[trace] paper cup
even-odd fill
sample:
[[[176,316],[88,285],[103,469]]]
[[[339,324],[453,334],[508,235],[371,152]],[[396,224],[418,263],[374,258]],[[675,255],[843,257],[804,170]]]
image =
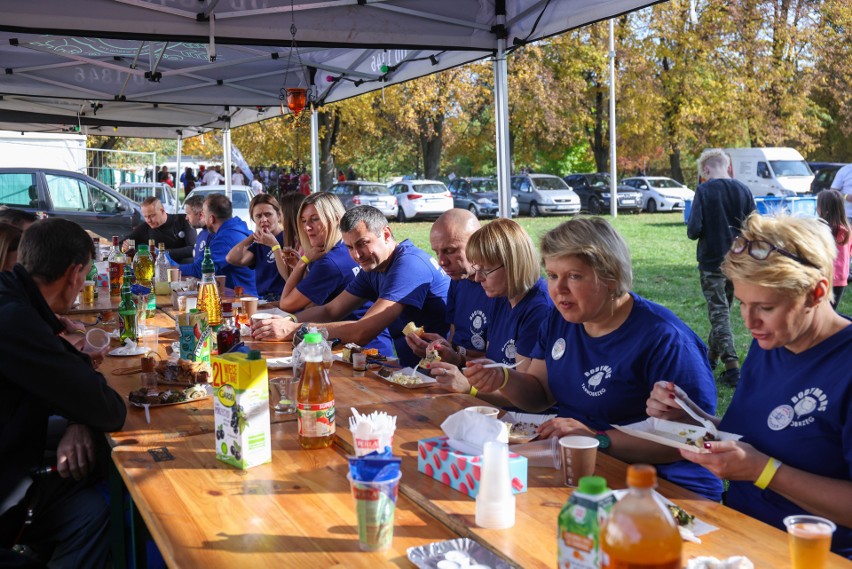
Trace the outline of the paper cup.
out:
[[[498,408],[489,406],[474,406],[465,408],[465,411],[478,413],[487,416],[497,418],[500,410]]]
[[[179,282],[181,279],[181,272],[179,268],[174,269],[168,269],[168,279],[169,283]]]
[[[398,492],[398,486],[401,474],[392,480],[380,482],[369,482],[355,481],[347,474],[355,504],[358,522],[359,545],[362,551],[379,551],[388,549],[392,545],[395,509]]]
[[[566,486],[576,487],[581,477],[594,475],[597,450],[599,442],[595,437],[577,436],[562,436],[558,441],[560,447],[563,481]]]
[[[822,569],[826,567],[832,539],[832,535],[836,528],[834,523],[824,518],[806,515],[796,515],[784,518],[784,523],[787,528],[792,565],[792,569]]]
[[[242,306],[244,311],[248,317],[252,317],[257,311],[258,307],[258,297],[241,297]]]
[[[215,278],[220,299],[225,298],[226,286],[226,275],[216,275]]]

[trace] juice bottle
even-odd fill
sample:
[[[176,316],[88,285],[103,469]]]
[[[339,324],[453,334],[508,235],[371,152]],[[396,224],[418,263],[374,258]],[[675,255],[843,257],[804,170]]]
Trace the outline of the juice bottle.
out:
[[[235,325],[232,309],[232,304],[228,302],[222,302],[223,323],[217,332],[216,338],[219,355],[229,352],[240,340],[240,331]]]
[[[215,266],[210,255],[209,247],[205,248],[204,258],[202,262],[202,280],[199,286],[198,309],[207,312],[208,324],[210,327],[219,326],[222,322],[222,311],[217,284],[215,280]]]
[[[151,290],[147,298],[146,317],[154,317],[156,309],[156,301],[153,284],[154,272],[154,263],[147,245],[139,245],[138,251],[133,260],[133,268],[137,283]]]
[[[123,269],[126,262],[126,257],[119,247],[119,236],[112,236],[112,246],[109,253],[108,259],[110,286],[110,296],[115,297],[120,296],[121,292],[122,278]]]
[[[629,491],[613,508],[601,531],[600,540],[602,555],[602,568],[607,569],[681,569],[682,542],[676,523],[667,508],[654,497],[653,490],[656,485],[656,471],[651,465],[636,464],[628,467],[627,480]]]
[[[557,547],[559,569],[601,569],[600,529],[616,501],[613,493],[607,488],[605,479],[597,476],[588,476],[580,478],[578,489],[573,492],[560,513],[558,520]]]
[[[119,318],[120,340],[123,344],[126,339],[137,340],[137,310],[130,288],[129,278],[121,288],[121,300],[118,308]]]
[[[335,428],[335,415],[333,387],[323,364],[323,339],[320,333],[310,333],[305,335],[304,339],[299,347],[304,364],[298,388],[297,399],[297,409],[299,442],[303,449],[317,449],[329,447],[333,443]]]

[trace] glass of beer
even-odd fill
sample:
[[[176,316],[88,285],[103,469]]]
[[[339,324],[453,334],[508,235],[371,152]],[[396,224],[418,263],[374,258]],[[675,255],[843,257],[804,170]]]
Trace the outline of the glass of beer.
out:
[[[793,569],[822,569],[826,566],[831,543],[832,535],[836,528],[835,524],[829,520],[821,517],[806,515],[796,515],[784,518],[784,523],[787,529]]]
[[[96,281],[86,280],[83,287],[82,292],[82,303],[89,305],[94,304],[95,282]]]

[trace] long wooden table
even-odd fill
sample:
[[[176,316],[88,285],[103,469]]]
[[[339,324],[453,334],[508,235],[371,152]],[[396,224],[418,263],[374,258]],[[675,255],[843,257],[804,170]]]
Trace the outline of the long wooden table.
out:
[[[170,567],[224,566],[240,560],[259,566],[305,562],[325,566],[407,565],[402,559],[405,547],[461,536],[475,539],[511,564],[524,567],[553,567],[556,563],[556,519],[571,490],[561,485],[560,473],[554,469],[529,468],[529,491],[517,496],[516,525],[508,530],[486,530],[475,527],[475,501],[417,471],[417,440],[442,434],[440,424],[450,413],[483,402],[467,395],[449,394],[439,388],[409,389],[382,381],[369,374],[355,378],[350,367],[336,362],[331,373],[336,395],[337,429],[336,450],[302,451],[294,440],[295,424],[290,417],[272,416],[274,462],[242,472],[215,460],[211,400],[151,410],[152,424],[146,424],[141,409],[131,408],[125,430],[110,435],[114,462],[144,520]],[[355,521],[342,454],[353,452],[351,433],[346,429],[353,405],[359,412],[384,411],[398,418],[393,453],[403,457],[400,506],[393,549],[385,554],[358,553]],[[789,567],[786,533],[662,480],[658,490],[689,512],[720,529],[702,537],[703,544],[684,543],[685,557],[748,555],[757,567]],[[600,453],[596,473],[606,477],[611,488],[624,488],[626,464]],[[289,343],[250,343],[268,357],[289,354]],[[147,449],[165,446],[175,457],[175,461],[155,463]],[[133,376],[111,376],[105,363],[110,384],[127,391]],[[852,567],[851,562],[832,554],[829,568]],[[160,345],[173,341],[164,334]]]

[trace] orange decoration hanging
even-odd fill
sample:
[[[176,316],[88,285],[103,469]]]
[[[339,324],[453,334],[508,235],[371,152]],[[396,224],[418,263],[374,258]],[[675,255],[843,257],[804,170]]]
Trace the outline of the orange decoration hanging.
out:
[[[303,88],[289,88],[286,90],[287,98],[287,106],[294,115],[298,116],[305,108],[307,100],[307,90]]]

